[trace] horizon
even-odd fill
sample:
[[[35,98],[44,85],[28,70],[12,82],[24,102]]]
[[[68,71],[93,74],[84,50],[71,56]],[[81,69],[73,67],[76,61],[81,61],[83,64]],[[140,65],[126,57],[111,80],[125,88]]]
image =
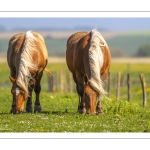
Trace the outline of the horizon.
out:
[[[104,31],[137,31],[150,30],[150,18],[110,18],[112,17],[106,18],[81,18],[36,18],[13,18],[9,17],[11,18],[0,18],[0,29],[4,31],[9,31],[23,29],[43,29],[62,30],[60,29],[69,30],[76,29],[76,30],[80,29],[87,30],[85,29],[91,30],[95,28],[100,29]]]

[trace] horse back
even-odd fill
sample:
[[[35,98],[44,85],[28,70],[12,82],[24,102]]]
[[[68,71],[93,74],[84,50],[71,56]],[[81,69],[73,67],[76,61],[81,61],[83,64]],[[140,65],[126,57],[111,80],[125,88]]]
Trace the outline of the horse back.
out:
[[[44,40],[42,36],[36,32],[32,32],[32,33],[36,38],[38,40],[35,41],[38,48],[41,54],[39,54],[44,56],[44,59],[48,59],[48,53],[46,45]]]
[[[78,45],[78,41],[80,41],[83,37],[87,35],[88,32],[77,32],[73,34],[68,38],[66,48],[67,46],[66,53],[66,62],[69,69],[72,73],[75,73],[75,70],[73,64],[74,58],[74,54],[77,50],[76,48],[77,46],[75,45]]]
[[[14,75],[19,67],[20,60],[21,58],[21,53],[22,55],[24,45],[26,44],[27,46],[31,45],[30,48],[33,48],[33,46],[35,50],[32,50],[31,54],[32,55],[28,57],[32,57],[32,60],[34,64],[38,64],[39,70],[41,71],[46,66],[48,58],[48,54],[44,39],[43,38],[41,35],[35,32],[32,32],[30,31],[33,36],[33,40],[31,40],[31,43],[26,43],[25,43],[26,37],[26,33],[20,33],[15,35],[10,39],[8,48],[7,53],[7,59],[8,65],[11,71],[11,75],[14,77],[16,75]]]
[[[72,34],[68,39],[67,43],[66,58],[67,64],[70,71],[75,74],[76,73],[84,74],[87,73],[90,77],[90,68],[88,67],[89,61],[88,56],[89,58],[89,50],[90,46],[91,34],[90,32],[79,32]],[[108,74],[108,72],[110,68],[111,56],[109,48],[106,42],[105,42],[102,37],[99,42],[100,42],[99,44],[101,48],[100,50],[102,51],[103,55],[103,59],[104,59],[102,67],[100,69],[100,73],[103,80],[105,80]],[[106,46],[103,46],[104,45]]]
[[[9,68],[15,72],[17,65],[16,67],[17,63],[16,65],[16,60],[19,59],[20,53],[21,53],[21,49],[23,45],[25,34],[23,33],[19,33],[15,35],[9,40],[9,44],[7,52],[7,60]]]
[[[89,67],[85,67],[89,64],[89,59],[87,58],[89,58],[88,54],[89,56],[90,41],[91,37],[90,32],[88,33],[81,38],[80,39],[75,46],[74,56],[73,65],[73,66],[77,73],[84,75],[86,72],[90,72]]]

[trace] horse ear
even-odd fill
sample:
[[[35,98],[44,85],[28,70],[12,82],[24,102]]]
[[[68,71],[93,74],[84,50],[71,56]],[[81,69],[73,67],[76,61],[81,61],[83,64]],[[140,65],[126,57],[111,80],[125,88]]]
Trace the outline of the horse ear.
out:
[[[11,82],[14,83],[16,81],[13,77],[9,76]]]
[[[87,84],[89,79],[87,74],[85,74],[84,77],[84,84]]]

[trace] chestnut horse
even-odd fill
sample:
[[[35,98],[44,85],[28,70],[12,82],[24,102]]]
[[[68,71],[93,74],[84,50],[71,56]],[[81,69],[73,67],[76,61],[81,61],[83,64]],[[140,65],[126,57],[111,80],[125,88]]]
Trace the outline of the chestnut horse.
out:
[[[107,77],[109,70],[110,66],[111,56],[109,48],[106,42],[102,36],[98,31],[94,29],[90,32],[77,32],[71,35],[68,39],[67,44],[66,55],[66,59],[67,65],[73,76],[73,78],[76,84],[76,89],[79,96],[79,100],[78,111],[80,113],[87,113],[91,114],[95,113],[95,108],[97,114],[103,114],[101,103],[102,98],[107,92],[104,90],[103,85],[104,82]]]
[[[32,92],[34,88],[34,90],[36,94],[35,106],[34,107],[34,112],[38,111],[39,112],[41,111],[41,107],[39,97],[41,89],[41,87],[40,83],[43,73],[43,71],[46,71],[50,76],[50,72],[45,68],[48,62],[48,54],[44,39],[43,38],[43,37],[39,34],[35,32],[29,31],[25,33],[20,33],[15,35],[11,38],[9,42],[9,46],[7,52],[7,59],[8,65],[10,69],[10,79],[12,83],[12,87],[11,92],[13,96],[12,108],[11,109],[10,113],[19,113],[23,112],[26,99],[28,98],[26,105],[26,112],[32,112]]]

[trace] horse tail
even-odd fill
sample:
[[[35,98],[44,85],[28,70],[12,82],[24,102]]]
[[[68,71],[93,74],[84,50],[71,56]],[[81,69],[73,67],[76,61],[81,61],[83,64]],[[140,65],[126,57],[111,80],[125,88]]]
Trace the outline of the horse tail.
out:
[[[108,93],[104,90],[103,85],[103,81],[101,76],[100,71],[104,63],[104,57],[103,53],[101,49],[101,46],[107,46],[107,44],[100,33],[96,30],[95,29],[90,32],[91,37],[90,40],[89,57],[90,69],[91,73],[90,84],[93,89],[99,93],[99,98],[103,97],[103,96]]]
[[[50,77],[53,76],[51,72],[46,68],[45,67],[44,72],[46,72]]]

